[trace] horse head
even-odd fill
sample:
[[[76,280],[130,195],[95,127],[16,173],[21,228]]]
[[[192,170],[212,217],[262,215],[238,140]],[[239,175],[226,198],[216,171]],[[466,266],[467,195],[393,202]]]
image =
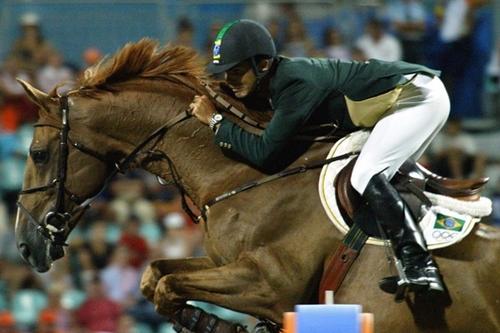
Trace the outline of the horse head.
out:
[[[106,161],[85,151],[81,142],[76,141],[76,137],[69,134],[73,131],[78,132],[76,125],[74,131],[70,123],[68,96],[51,96],[33,87],[26,82],[20,81],[30,99],[39,107],[39,118],[36,124],[27,162],[23,187],[18,203],[18,209],[15,226],[17,246],[23,258],[40,272],[47,271],[53,261],[63,256],[66,239],[85,209],[84,201],[97,193],[109,171]],[[71,117],[72,121],[76,123],[78,117]],[[80,114],[75,110],[74,115]]]
[[[134,150],[149,134],[186,108],[196,92],[185,84],[180,83],[185,73],[202,73],[201,66],[188,67],[195,61],[195,52],[184,48],[157,49],[157,43],[145,38],[137,43],[127,45],[112,58],[87,71],[86,77],[81,80],[79,88],[59,97],[56,92],[47,94],[33,87],[25,81],[20,81],[28,96],[39,108],[39,118],[36,124],[26,167],[23,189],[20,193],[15,229],[17,245],[22,257],[40,272],[48,271],[53,261],[63,256],[67,238],[90,203],[116,173],[130,169],[141,152]],[[188,64],[182,66],[178,63],[184,61]]]

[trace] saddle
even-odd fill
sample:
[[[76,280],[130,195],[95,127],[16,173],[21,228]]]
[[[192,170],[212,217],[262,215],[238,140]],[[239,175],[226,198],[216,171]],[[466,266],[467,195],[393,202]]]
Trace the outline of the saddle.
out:
[[[369,237],[383,238],[370,208],[364,199],[352,186],[350,180],[356,160],[354,157],[336,176],[333,182],[338,209],[349,229],[342,242],[333,254],[325,262],[323,274],[319,288],[319,297],[320,303],[324,303],[324,295],[326,290],[338,291],[344,279]],[[442,195],[465,201],[475,201],[480,199],[480,193],[489,178],[483,178],[467,180],[444,178],[433,173],[413,161],[407,161],[401,167],[391,181],[407,204],[417,221],[421,220],[426,211],[423,206],[430,208],[433,204],[423,191],[435,194]]]
[[[408,205],[415,217],[419,220],[422,216],[421,204],[430,206],[430,201],[424,196],[424,191],[452,197],[457,199],[469,201],[474,201],[479,199],[481,190],[488,181],[488,178],[469,179],[465,180],[448,178],[442,177],[433,173],[414,161],[407,161],[401,167],[391,181]],[[337,202],[341,213],[347,224],[352,225],[355,211],[359,213],[367,210],[368,208],[360,194],[352,187],[350,180],[356,159],[354,158],[340,171],[335,180],[335,185]],[[378,231],[373,227],[374,223],[366,222],[362,222],[370,219],[361,218],[357,223],[361,223],[360,228],[369,235],[377,237],[380,236]],[[363,217],[369,213],[365,214],[361,213]]]

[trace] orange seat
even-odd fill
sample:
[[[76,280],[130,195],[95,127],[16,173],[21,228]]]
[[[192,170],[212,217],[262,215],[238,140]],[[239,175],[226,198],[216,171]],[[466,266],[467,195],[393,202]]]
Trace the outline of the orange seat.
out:
[[[296,333],[296,313],[294,312],[286,312],[285,314],[284,312],[283,329],[283,333]]]
[[[361,319],[360,317],[361,325],[361,329],[360,333],[374,333],[374,317],[373,313],[361,313]]]

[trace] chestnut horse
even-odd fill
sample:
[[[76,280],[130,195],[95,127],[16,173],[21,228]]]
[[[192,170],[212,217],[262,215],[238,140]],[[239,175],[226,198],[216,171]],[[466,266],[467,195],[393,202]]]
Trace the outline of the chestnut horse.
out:
[[[65,97],[44,93],[21,81],[30,98],[40,109],[29,156],[16,222],[16,240],[21,256],[40,272],[48,271],[53,261],[63,256],[65,241],[85,209],[84,200],[95,196],[114,173],[116,163],[122,168],[139,167],[167,179],[174,178],[199,208],[211,199],[246,182],[264,177],[259,171],[243,163],[227,158],[213,142],[213,135],[208,127],[184,114],[194,95],[203,91],[203,67],[192,50],[179,47],[158,48],[157,42],[146,39],[127,45],[110,59],[87,71],[79,86]],[[342,236],[332,225],[323,209],[316,189],[320,170],[313,170],[273,181],[231,197],[211,207],[203,224],[206,257],[153,261],[144,273],[141,284],[142,293],[156,305],[157,310],[181,326],[187,326],[192,320],[200,319],[190,330],[196,332],[224,332],[245,332],[244,328],[218,322],[186,305],[187,299],[212,303],[279,324],[283,313],[292,310],[295,304],[317,302],[317,291],[326,258],[340,243]],[[407,303],[395,303],[392,296],[379,291],[377,281],[390,273],[383,247],[366,245],[336,296],[336,302],[362,304],[364,311],[375,313],[376,332],[500,332],[500,242],[494,229],[481,225],[482,237],[477,231],[460,243],[433,252],[449,289],[451,304],[416,297],[407,299]],[[293,164],[324,159],[330,147],[323,143],[316,143]],[[121,163],[139,144],[164,123],[168,128],[129,163]]]

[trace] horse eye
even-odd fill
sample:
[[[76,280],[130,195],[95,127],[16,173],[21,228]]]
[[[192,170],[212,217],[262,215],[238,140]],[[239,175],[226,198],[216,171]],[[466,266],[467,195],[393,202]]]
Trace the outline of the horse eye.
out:
[[[35,164],[43,164],[47,162],[48,162],[49,156],[49,155],[48,151],[44,150],[35,150],[30,152],[30,155]]]

